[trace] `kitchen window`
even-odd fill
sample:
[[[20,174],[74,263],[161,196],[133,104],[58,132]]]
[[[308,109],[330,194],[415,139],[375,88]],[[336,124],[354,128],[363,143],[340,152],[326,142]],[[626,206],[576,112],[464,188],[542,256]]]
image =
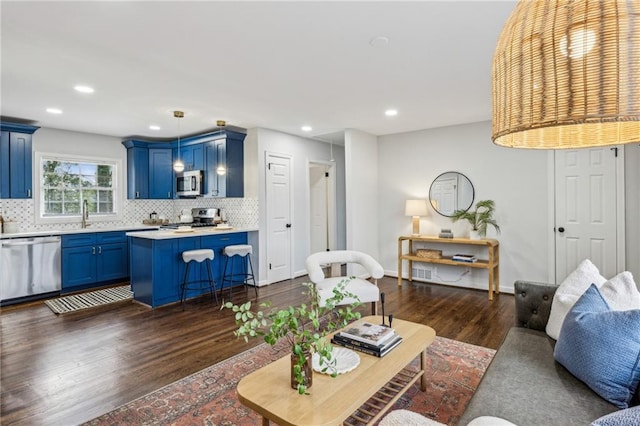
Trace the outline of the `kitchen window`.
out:
[[[38,173],[39,189],[37,196],[39,200],[40,218],[47,222],[72,222],[80,219],[82,214],[82,205],[86,199],[89,215],[93,217],[93,221],[115,220],[118,213],[120,195],[118,191],[118,172],[119,160],[95,159],[66,156],[40,154],[37,163],[39,167]]]

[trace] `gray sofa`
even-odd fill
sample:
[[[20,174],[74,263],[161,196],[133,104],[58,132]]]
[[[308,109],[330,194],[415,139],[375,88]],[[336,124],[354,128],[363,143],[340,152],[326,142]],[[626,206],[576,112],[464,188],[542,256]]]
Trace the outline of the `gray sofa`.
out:
[[[517,324],[510,330],[487,370],[477,390],[460,420],[459,425],[466,425],[473,419],[480,416],[492,416],[505,419],[519,426],[558,425],[589,425],[593,420],[619,409],[604,400],[554,360],[553,353],[555,341],[546,335],[545,329],[549,316],[556,285],[523,281],[515,281],[515,292]]]

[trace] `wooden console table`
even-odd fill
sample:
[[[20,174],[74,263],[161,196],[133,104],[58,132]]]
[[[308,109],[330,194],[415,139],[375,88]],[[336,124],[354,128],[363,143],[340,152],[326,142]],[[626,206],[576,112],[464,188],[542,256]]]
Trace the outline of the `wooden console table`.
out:
[[[471,268],[488,269],[488,296],[489,300],[493,300],[493,294],[499,294],[499,242],[494,239],[473,240],[462,238],[443,238],[424,236],[401,236],[398,240],[398,286],[402,286],[402,264],[403,260],[408,260],[408,280],[412,282],[412,267],[414,261],[427,263],[460,266]],[[453,261],[451,257],[431,258],[419,257],[415,255],[413,246],[415,242],[434,244],[457,245],[461,246],[459,252],[465,253],[463,246],[483,246],[487,248],[488,252],[488,259],[479,259],[475,262],[471,263],[467,262]],[[406,254],[403,249],[403,241],[408,241],[408,251]]]

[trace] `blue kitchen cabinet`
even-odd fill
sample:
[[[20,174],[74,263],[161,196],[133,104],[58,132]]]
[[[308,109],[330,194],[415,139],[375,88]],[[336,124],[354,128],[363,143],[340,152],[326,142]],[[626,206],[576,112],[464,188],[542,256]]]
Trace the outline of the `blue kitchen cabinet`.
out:
[[[2,131],[0,137],[0,198],[9,198],[10,190],[10,170],[9,166],[10,162],[9,157],[9,131]]]
[[[172,168],[172,160],[173,156],[171,148],[149,148],[146,143],[132,141],[128,141],[125,145],[127,148],[127,197],[130,199],[172,199],[174,191],[174,176]]]
[[[9,145],[10,171],[10,198],[20,198],[27,199],[32,197],[32,135],[20,133],[11,132],[9,136],[10,140]]]
[[[13,123],[3,122],[0,125],[1,130],[0,145],[0,198],[21,198],[25,199],[32,198],[32,172],[33,168],[32,155],[32,135],[39,127],[25,125]]]
[[[240,232],[217,235],[185,237],[159,240],[140,237],[130,237],[131,284],[135,300],[154,308],[160,306],[181,301],[181,290],[180,286],[183,280],[186,266],[182,260],[182,252],[202,248],[210,248],[214,250],[214,260],[212,264],[212,270],[217,289],[220,290],[224,263],[223,250],[227,245],[236,244],[247,244],[247,232]],[[205,263],[191,265],[189,276],[189,280],[200,280],[208,278]],[[187,294],[187,298],[195,297],[209,292],[208,288],[199,290],[190,290]]]
[[[154,308],[180,300],[180,267],[181,259],[177,239],[157,240],[135,237],[130,237],[130,258],[131,262],[130,281],[135,300]]]
[[[225,146],[226,166],[226,189],[225,187],[226,197],[244,197],[244,145],[243,140],[239,139],[227,138]]]
[[[112,281],[125,279],[129,276],[128,259],[128,246],[125,232],[121,231],[88,233],[62,235],[62,292],[66,292],[95,287]]]
[[[79,247],[62,247],[62,292],[69,291],[76,288],[84,288],[88,285],[96,282],[96,264],[95,247],[91,246],[83,246]]]
[[[185,170],[204,170],[204,197],[244,197],[244,140],[246,134],[225,130],[188,137],[182,140],[179,149],[177,141],[165,142],[146,140],[126,140],[121,143],[127,148],[128,199],[166,199],[175,197],[175,174],[173,170],[173,160],[179,157],[185,166]]]
[[[127,197],[130,199],[145,199],[149,198],[149,150],[145,147],[137,147],[135,146],[127,150]]]
[[[187,146],[182,146],[180,150],[180,157],[183,162],[185,166],[185,171],[200,170],[204,170],[205,165],[205,161],[204,144],[200,143],[196,144]]]
[[[110,232],[96,233],[96,239],[97,251],[96,278],[97,282],[101,282],[127,278],[129,274],[128,259],[128,249],[127,238],[125,232],[119,231]]]
[[[205,154],[206,162],[205,195],[212,197],[244,197],[244,160],[243,141],[229,138],[225,138],[212,141],[206,143]]]
[[[219,172],[218,167],[224,167],[224,140],[217,140],[206,143],[205,150],[206,165],[205,169],[204,192],[205,195],[211,197],[224,197],[225,188],[224,187],[225,181],[224,176]]]
[[[62,235],[62,292],[77,288],[83,288],[97,281],[96,272],[96,233],[87,233],[85,234]]]
[[[154,199],[173,199],[173,180],[172,157],[172,152],[170,148],[149,148],[149,198]]]

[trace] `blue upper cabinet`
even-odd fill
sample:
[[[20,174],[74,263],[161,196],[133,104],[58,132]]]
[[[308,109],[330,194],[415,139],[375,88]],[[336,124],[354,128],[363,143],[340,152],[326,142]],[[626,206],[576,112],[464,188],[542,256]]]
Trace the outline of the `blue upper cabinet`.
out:
[[[221,139],[220,140],[212,141],[205,144],[206,171],[204,185],[204,192],[207,197],[224,197],[226,192],[225,189],[225,176],[220,172],[222,171],[226,172],[225,160],[224,155],[225,140]]]
[[[243,140],[232,138],[227,138],[225,147],[226,165],[226,177],[225,182],[226,188],[226,197],[244,197],[244,145]]]
[[[2,131],[0,141],[0,198],[8,198],[10,193],[10,171],[9,166],[10,162],[9,157],[9,131]]]
[[[207,143],[205,152],[206,162],[205,196],[214,197],[244,197],[244,160],[243,141],[231,138],[226,138],[213,141]]]
[[[149,152],[148,148],[142,147],[132,147],[127,150],[127,174],[128,178],[127,185],[128,199],[149,199]]]
[[[32,198],[32,172],[33,168],[32,157],[32,135],[39,127],[25,125],[14,123],[2,122],[0,125],[1,130],[0,147],[0,198]]]
[[[149,150],[149,198],[154,199],[173,199],[173,183],[172,160],[172,153],[171,149],[161,148],[153,148]]]
[[[177,140],[171,143],[137,140],[128,140],[122,142],[128,151],[128,162],[127,166],[128,176],[128,199],[145,198],[162,199],[173,198],[175,193],[175,174],[172,169],[173,159],[179,157],[185,165],[185,170],[204,170],[204,197],[244,197],[244,139],[246,134],[225,130],[189,137],[181,140],[179,151]]]
[[[174,194],[173,189],[173,184],[174,176],[172,168],[173,155],[171,145],[166,143],[149,145],[146,142],[129,140],[122,143],[127,149],[127,195],[129,199],[172,199]]]
[[[204,144],[197,144],[195,145],[185,146],[181,147],[180,152],[180,157],[183,162],[185,166],[185,171],[198,170],[204,170],[205,166],[205,161]]]

